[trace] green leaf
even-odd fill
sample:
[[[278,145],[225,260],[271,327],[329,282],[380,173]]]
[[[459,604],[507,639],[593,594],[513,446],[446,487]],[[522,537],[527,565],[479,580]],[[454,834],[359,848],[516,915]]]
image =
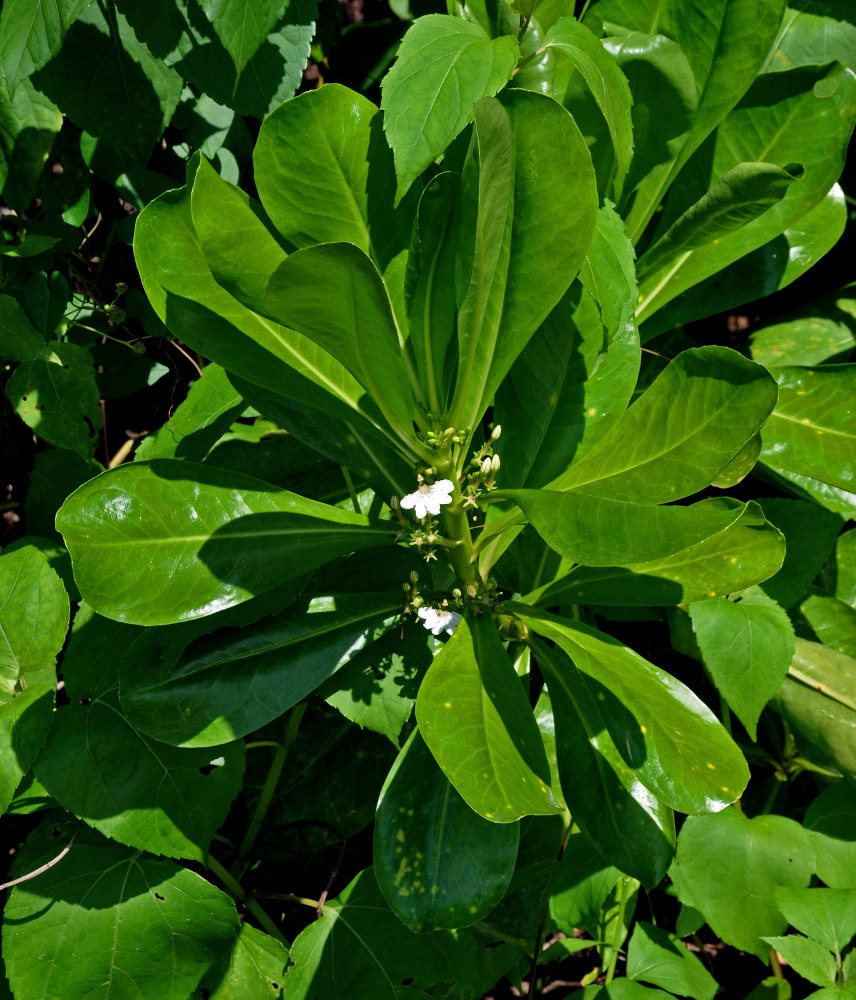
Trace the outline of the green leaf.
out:
[[[171,414],[168,421],[159,430],[145,438],[136,451],[135,459],[139,461],[166,458],[184,458],[194,461],[201,461],[216,442],[246,408],[245,400],[230,382],[223,368],[211,363],[203,371],[201,376],[191,387],[187,397]]]
[[[784,534],[787,544],[784,562],[779,572],[763,583],[762,590],[786,609],[791,607],[804,595],[831,553],[842,522],[840,517],[812,503],[781,498],[760,499],[765,513]]]
[[[744,1000],[791,1000],[792,993],[790,984],[786,980],[775,977],[767,977],[752,990]]]
[[[36,70],[48,63],[59,51],[69,27],[85,8],[90,4],[92,0],[7,0],[0,15],[0,74],[5,80],[10,92],[14,93],[19,83]]]
[[[599,209],[595,230],[580,271],[580,281],[597,303],[609,343],[628,332],[628,325],[635,325],[634,315],[638,294],[635,272],[635,252],[627,234],[623,221],[613,205],[607,201],[604,207]]]
[[[189,996],[207,970],[231,949],[240,925],[231,899],[192,871],[111,842],[82,827],[78,832],[67,856],[34,879],[15,887],[10,894],[3,929],[3,946],[6,969],[14,994],[22,998],[54,995],[73,1000],[105,996],[111,982],[121,982],[140,1000],[178,1000]],[[13,875],[24,875],[51,860],[70,838],[70,828],[46,826],[33,833],[16,858]]]
[[[602,703],[608,695],[600,685],[591,681],[556,651],[539,644],[535,650],[537,662],[545,675],[553,707],[558,768],[564,797],[577,825],[606,862],[651,887],[661,881],[673,857],[675,836],[673,812],[644,786],[634,768],[630,766],[603,714]]]
[[[368,392],[391,426],[402,439],[412,438],[413,412],[412,384],[405,362],[405,350],[386,287],[374,265],[363,251],[349,243],[321,244],[297,251],[279,265],[268,282],[264,302],[265,312],[314,342],[337,359]]]
[[[776,901],[783,914],[795,928],[836,954],[840,954],[856,934],[856,889],[826,888],[799,889],[780,887],[776,889]]]
[[[698,957],[690,952],[676,936],[645,921],[637,921],[627,949],[627,977],[660,986],[672,993],[698,1000],[711,1000],[719,990],[719,986]]]
[[[126,659],[120,676],[122,704],[131,723],[153,737],[176,746],[213,746],[239,738],[274,720],[303,699],[370,642],[393,627],[401,608],[401,594],[330,595],[301,599],[283,613],[255,624],[222,629],[190,642],[176,663],[165,657],[157,671],[146,660]]]
[[[767,296],[788,285],[823,258],[840,239],[848,219],[843,190],[836,183],[821,201],[779,235],[678,296],[643,323],[641,330],[643,341],[682,324]],[[770,367],[770,359],[755,354],[753,347],[753,359]]]
[[[736,165],[726,172],[711,189],[681,215],[669,228],[640,258],[638,269],[639,279],[641,283],[651,274],[673,263],[682,255],[717,242],[726,235],[750,223],[784,198],[793,182],[801,180],[804,172],[801,164],[791,164],[781,167],[766,163],[744,163]]]
[[[459,311],[458,330],[459,364],[454,396],[449,417],[452,426],[474,426],[525,345],[566,292],[582,264],[595,229],[598,202],[590,154],[571,116],[548,97],[513,89],[496,98],[480,101],[476,113],[475,140],[464,171],[462,239],[459,243],[458,268],[466,289]],[[552,266],[546,270],[540,263],[549,257]],[[478,194],[475,179],[476,156],[478,160]]]
[[[0,190],[7,205],[20,213],[24,213],[36,191],[38,182],[56,136],[62,126],[62,116],[56,106],[27,81],[23,81],[11,99],[0,75]],[[2,23],[5,10],[0,15],[0,39],[4,39]],[[0,42],[0,60],[2,60],[2,42]]]
[[[656,560],[613,567],[595,567],[577,566],[569,573],[527,595],[525,602],[547,606],[568,603],[634,607],[684,604],[738,592],[771,576],[782,563],[785,546],[783,535],[766,519],[757,504],[751,502],[738,509],[734,500],[710,498],[697,504],[712,509],[737,509],[738,517],[723,529],[684,549]]]
[[[392,540],[391,527],[370,524],[368,518],[278,490],[253,478],[184,462],[159,461],[122,466],[82,486],[65,502],[56,519],[71,554],[78,585],[86,601],[107,617],[139,624],[164,624],[196,618],[227,608],[344,554]]]
[[[317,694],[355,724],[386,736],[398,750],[403,727],[412,713],[421,680],[441,642],[414,622],[406,623],[391,630],[362,649],[329,681],[324,683]]]
[[[358,875],[336,899],[325,902],[322,916],[303,930],[294,941],[290,955],[292,963],[286,974],[285,994],[295,1000],[313,1000],[319,996],[340,997],[358,997],[362,1000],[415,1000],[425,990],[438,983],[453,985],[465,995],[477,996],[495,982],[495,976],[478,986],[480,969],[473,967],[473,941],[463,932],[453,936],[449,931],[418,935],[407,929],[387,906],[370,868]]]
[[[281,16],[286,0],[266,0],[262,3],[245,0],[202,0],[201,5],[224,47],[232,58],[239,78],[247,64],[265,40]]]
[[[96,442],[96,435],[101,426],[101,414],[97,384],[91,355],[83,348],[71,343],[57,342],[52,347],[60,362],[37,360],[20,363],[6,385],[6,394],[17,414],[40,437],[58,447],[72,449],[86,459],[90,457]]]
[[[398,50],[396,62],[382,81],[382,107],[385,113],[384,130],[393,151],[398,182],[396,205],[418,176],[438,157],[473,118],[474,105],[481,99],[495,95],[510,78],[518,58],[518,47],[515,38],[505,35],[492,40],[478,24],[441,14],[430,14],[416,19],[408,29]]]
[[[778,815],[761,815],[751,819],[733,807],[715,815],[688,817],[678,839],[677,857],[671,871],[680,899],[702,912],[713,930],[726,943],[766,960],[770,948],[761,940],[764,935],[778,935],[787,928],[788,920],[779,913],[772,891],[777,886],[807,887],[813,870],[814,852],[809,834],[793,820]]]
[[[856,491],[856,472],[852,459],[856,445],[856,410],[852,405],[853,392],[856,387],[856,365],[828,365],[815,368],[784,368],[773,370],[779,386],[779,399],[763,431],[762,462],[778,473],[788,476],[792,474],[806,476],[843,490]]]
[[[590,566],[626,566],[662,559],[691,546],[696,546],[712,536],[726,531],[736,523],[745,509],[741,506],[704,503],[688,506],[653,506],[573,493],[561,493],[550,490],[501,490],[496,494],[507,497],[522,508],[528,519],[548,545],[565,558]]]
[[[423,738],[442,771],[472,809],[492,822],[511,823],[525,815],[548,815],[562,810],[548,789],[549,768],[538,728],[517,675],[505,652],[492,620],[485,615],[461,620],[443,650],[437,654],[420,687],[415,712]]]
[[[60,52],[33,79],[34,84],[79,126],[92,135],[126,151],[142,163],[147,162],[179,102],[183,84],[181,76],[154,57],[146,45],[139,41],[125,16],[113,7],[106,8],[106,15],[98,4],[92,4],[79,16],[69,32]],[[79,73],[80,65],[98,64],[99,87],[92,88],[88,79]]]
[[[675,263],[650,275],[642,284],[637,318],[640,323],[676,296],[778,236],[822,200],[838,178],[843,167],[843,155],[853,124],[856,105],[856,77],[838,63],[828,67],[813,67],[760,77],[743,99],[718,128],[709,147],[702,148],[686,166],[671,190],[668,205],[660,224],[660,233],[740,162],[802,163],[805,172],[801,183],[791,185],[783,199],[752,222],[706,246],[686,253]]]
[[[764,67],[764,73],[780,72],[796,66],[823,64],[837,60],[856,72],[856,58],[853,53],[856,42],[856,25],[848,21],[843,4],[840,9],[840,16],[835,16],[835,5],[826,4],[826,9],[831,16],[822,16],[822,8],[811,10],[788,9],[779,32],[775,49],[770,52]]]
[[[824,946],[813,940],[795,935],[789,935],[785,937],[775,937],[765,936],[763,940],[782,955],[785,960],[798,974],[818,986],[831,986],[836,984],[837,970],[835,959]]]
[[[242,922],[225,970],[213,969],[204,977],[201,985],[208,990],[209,1000],[278,1000],[282,995],[281,987],[289,957],[286,947],[276,939],[258,930],[247,922]]]
[[[190,185],[160,196],[141,213],[135,228],[135,256],[144,287],[157,315],[185,342],[231,372],[276,393],[349,419],[362,434],[382,419],[375,406],[362,420],[365,392],[337,360],[303,337],[250,311],[216,283],[202,253],[191,216],[191,192]],[[195,177],[197,163],[192,160],[188,167],[189,177]]]
[[[756,587],[732,600],[721,598],[690,604],[689,612],[693,628],[704,661],[716,686],[746,728],[751,738],[756,739],[757,722],[764,707],[785,679],[795,648],[794,631],[785,611]]]
[[[685,497],[707,486],[760,428],[775,404],[776,388],[768,372],[725,347],[706,347],[687,350],[676,357],[628,410],[572,462],[569,468],[549,485],[554,489],[571,490],[600,497],[639,503],[663,503]]]
[[[93,459],[87,461],[74,452],[63,450],[48,450],[36,453],[34,468],[29,472],[30,486],[24,502],[24,511],[28,528],[34,535],[59,540],[54,524],[56,512],[66,497],[85,481],[103,470],[102,466]]]
[[[839,537],[836,546],[835,556],[834,579],[835,596],[856,609],[856,535],[849,531]]]
[[[765,327],[751,337],[752,358],[767,367],[816,365],[852,351],[856,344],[854,333],[856,326],[856,287],[849,285],[831,294],[811,301],[772,324]]]
[[[845,773],[856,776],[856,660],[820,644],[798,638],[796,652],[788,676],[770,704],[802,738],[798,742],[802,750],[812,759],[820,755],[820,762],[831,763]]]
[[[821,593],[812,593],[800,605],[799,610],[819,640],[825,645],[856,660],[856,610],[837,598]]]
[[[115,687],[86,703],[71,704],[59,711],[35,766],[37,778],[62,806],[113,840],[160,855],[206,862],[210,840],[221,826],[242,783],[244,766],[243,743],[207,749],[180,749],[149,739],[133,727],[122,713]]]
[[[44,743],[53,722],[54,712],[55,681],[48,683],[33,683],[13,697],[4,697],[0,709],[0,808],[5,813],[10,804],[23,777],[28,771]]]
[[[389,906],[409,929],[421,933],[443,928],[452,929],[471,925],[481,919],[502,899],[511,880],[517,856],[519,825],[493,823],[481,817],[468,806],[436,764],[417,730],[411,735],[389,775],[380,796],[374,834],[375,875]]]
[[[664,804],[691,814],[721,809],[740,795],[748,780],[748,768],[741,753],[711,711],[684,685],[622,644],[592,628],[510,602],[505,606],[542,637],[553,640],[572,660],[578,670],[612,693],[613,698],[598,699],[598,709],[624,762],[640,782]]]
[[[264,209],[285,240],[299,248],[319,243],[348,242],[362,248],[385,274],[392,261],[409,246],[416,193],[394,210],[395,176],[392,155],[384,137],[378,108],[360,94],[336,84],[326,84],[282,104],[263,122],[253,156],[256,181]],[[315,167],[310,174],[304,169],[307,157]]]
[[[0,702],[8,702],[24,688],[40,683],[55,684],[54,660],[63,645],[69,624],[69,598],[59,578],[42,553],[31,544],[16,551],[0,556]]]
[[[621,877],[621,873],[617,868],[607,865],[598,849],[578,829],[572,828],[550,889],[549,906],[550,916],[562,931],[570,935],[576,927],[594,933],[606,899]]]
[[[561,17],[549,30],[542,44],[544,49],[561,53],[582,76],[608,125],[615,158],[615,173],[610,185],[611,196],[618,201],[633,154],[633,132],[631,116],[632,97],[626,78],[600,42],[585,26],[571,17]]]
[[[856,785],[846,778],[827,787],[808,807],[803,822],[810,834],[817,858],[817,876],[827,885],[834,888],[856,888],[856,812]]]

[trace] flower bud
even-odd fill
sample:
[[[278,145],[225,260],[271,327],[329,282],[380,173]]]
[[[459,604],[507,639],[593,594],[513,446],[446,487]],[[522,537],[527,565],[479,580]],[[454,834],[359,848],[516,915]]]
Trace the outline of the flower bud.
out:
[[[501,434],[501,425],[497,424],[493,429],[490,436],[490,442],[492,443],[498,440]]]

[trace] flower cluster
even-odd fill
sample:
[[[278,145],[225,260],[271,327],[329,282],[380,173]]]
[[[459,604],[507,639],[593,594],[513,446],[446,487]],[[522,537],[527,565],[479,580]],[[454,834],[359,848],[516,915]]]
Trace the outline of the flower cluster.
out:
[[[444,479],[431,484],[420,482],[416,491],[403,497],[400,502],[400,506],[404,509],[413,509],[416,517],[421,520],[429,515],[440,515],[440,506],[452,503],[451,493],[455,485],[450,480]]]

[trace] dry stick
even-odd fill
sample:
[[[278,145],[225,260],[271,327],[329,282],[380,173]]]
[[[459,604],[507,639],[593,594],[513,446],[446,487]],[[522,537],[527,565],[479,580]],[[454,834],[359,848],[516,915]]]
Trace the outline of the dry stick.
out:
[[[4,890],[19,884],[30,880],[38,876],[53,867],[67,855],[71,848],[78,832],[79,827],[74,832],[68,843],[65,847],[58,855],[48,862],[37,869],[23,876],[0,885],[0,891]]]

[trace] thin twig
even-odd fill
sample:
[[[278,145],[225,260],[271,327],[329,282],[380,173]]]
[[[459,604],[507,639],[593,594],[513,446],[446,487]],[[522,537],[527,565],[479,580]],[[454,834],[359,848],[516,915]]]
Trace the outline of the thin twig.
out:
[[[48,862],[37,869],[23,876],[0,885],[0,891],[4,890],[37,877],[54,866],[66,856],[70,850],[76,837],[79,828],[74,831],[68,843],[65,847],[58,855]]]
[[[198,363],[181,345],[177,340],[170,341],[170,346],[174,347],[177,350],[192,364],[200,376],[202,375],[202,370]]]
[[[102,214],[100,211],[92,228],[85,235],[78,249],[79,252],[83,247],[98,228],[102,220]]]

